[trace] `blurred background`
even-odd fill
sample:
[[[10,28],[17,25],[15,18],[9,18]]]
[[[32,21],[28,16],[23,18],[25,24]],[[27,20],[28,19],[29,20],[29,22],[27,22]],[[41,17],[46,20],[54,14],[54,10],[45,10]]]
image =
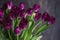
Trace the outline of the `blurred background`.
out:
[[[34,4],[38,4],[42,7],[41,8],[40,12],[43,13],[45,11],[49,12],[48,13],[56,18],[56,20],[55,24],[50,26],[50,28],[41,34],[43,36],[41,40],[60,40],[60,0],[12,0],[13,4],[19,6],[20,2],[24,2],[25,3],[25,7],[26,9],[33,6]],[[0,0],[0,7],[2,7],[2,5],[6,2],[11,1],[9,0]]]

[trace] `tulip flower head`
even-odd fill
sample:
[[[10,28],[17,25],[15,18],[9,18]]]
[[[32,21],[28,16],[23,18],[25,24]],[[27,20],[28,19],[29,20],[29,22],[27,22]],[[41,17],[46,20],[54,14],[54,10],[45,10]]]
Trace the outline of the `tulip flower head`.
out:
[[[4,24],[4,28],[7,30],[10,30],[12,26],[12,22],[7,23],[5,26]]]
[[[38,12],[40,9],[40,5],[36,4],[33,5],[34,12]]]
[[[14,30],[14,31],[16,35],[20,35],[21,30],[20,27],[16,27]]]
[[[0,10],[0,22],[3,18],[4,16],[4,12],[1,8]]]
[[[48,21],[48,20],[50,17],[48,13],[46,12],[44,12],[42,16],[42,18],[44,21]]]
[[[12,7],[12,1],[11,1],[7,3],[8,9],[11,9]]]
[[[33,10],[32,8],[28,8],[27,11],[28,15],[31,16],[32,16]]]
[[[22,11],[25,7],[25,6],[23,2],[21,2],[20,4],[20,8]]]
[[[8,17],[4,17],[3,21],[2,19],[3,26],[6,30],[10,30],[12,26],[12,22],[10,18]]]
[[[55,22],[55,18],[52,16],[50,16],[48,23],[50,24],[54,24]]]
[[[21,19],[25,18],[26,13],[25,10],[21,10],[19,14],[19,16]]]
[[[17,6],[13,6],[10,12],[10,14],[9,14],[11,19],[16,19],[18,16],[18,7]]]
[[[41,13],[36,13],[35,16],[34,20],[35,18],[35,20],[39,20],[41,16]]]
[[[20,21],[19,27],[22,29],[26,29],[26,28],[28,25],[28,20],[24,18]]]
[[[9,2],[5,3],[4,4],[2,8],[5,9],[3,10],[10,9],[12,8],[12,1]]]

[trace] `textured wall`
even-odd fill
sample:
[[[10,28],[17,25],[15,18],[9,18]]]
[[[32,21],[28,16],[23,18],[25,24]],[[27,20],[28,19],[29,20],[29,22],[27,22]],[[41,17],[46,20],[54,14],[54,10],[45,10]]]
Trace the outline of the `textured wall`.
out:
[[[49,12],[49,14],[54,16],[55,18],[56,16],[56,23],[55,24],[50,26],[50,28],[46,31],[42,33],[43,37],[41,40],[60,40],[60,0],[12,0],[14,4],[18,6],[20,2],[24,2],[26,6],[26,10],[28,7],[32,7],[32,5],[36,3],[40,5],[41,5],[41,9],[40,12],[43,13],[45,11]],[[9,0],[0,0],[0,6],[1,8],[2,4],[8,1],[11,1]]]

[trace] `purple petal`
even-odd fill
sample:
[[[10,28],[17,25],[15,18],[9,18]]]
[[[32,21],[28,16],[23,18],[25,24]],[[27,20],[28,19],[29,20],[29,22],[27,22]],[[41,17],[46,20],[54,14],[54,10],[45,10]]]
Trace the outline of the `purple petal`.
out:
[[[27,11],[28,15],[31,16],[32,16],[33,10],[32,8],[28,8]]]
[[[26,29],[26,28],[28,25],[28,20],[24,18],[20,21],[19,27],[20,26],[21,29]]]
[[[25,7],[23,2],[21,2],[20,4],[20,8],[22,11]]]
[[[35,18],[35,20],[39,20],[41,16],[41,13],[36,13],[35,16],[34,20]]]
[[[26,14],[25,10],[21,10],[19,14],[19,17],[23,19],[24,18]]]
[[[11,1],[7,3],[8,9],[11,9],[12,7],[12,1]]]
[[[33,8],[35,12],[38,12],[40,10],[40,6],[38,4],[34,4]]]
[[[6,10],[7,9],[11,9],[12,7],[12,1],[4,3],[2,9]]]
[[[42,18],[44,21],[48,21],[48,20],[50,17],[48,13],[46,12],[44,12],[42,16]]]
[[[12,26],[12,22],[9,23],[5,25],[4,24],[4,28],[7,30],[10,30]]]
[[[1,8],[0,10],[0,22],[3,18],[4,16],[4,12]]]
[[[21,30],[20,27],[16,27],[14,30],[15,34],[20,35]]]
[[[16,19],[18,16],[18,9],[20,9],[16,6],[13,6],[10,12],[10,14],[9,14],[11,19]]]
[[[12,22],[10,18],[9,17],[8,15],[6,18],[6,15],[2,21],[3,25],[6,30],[10,30],[12,26]]]
[[[10,17],[11,19],[15,19],[16,18],[14,13],[10,13]]]
[[[55,19],[52,15],[49,19],[48,23],[50,24],[54,24],[55,23]]]

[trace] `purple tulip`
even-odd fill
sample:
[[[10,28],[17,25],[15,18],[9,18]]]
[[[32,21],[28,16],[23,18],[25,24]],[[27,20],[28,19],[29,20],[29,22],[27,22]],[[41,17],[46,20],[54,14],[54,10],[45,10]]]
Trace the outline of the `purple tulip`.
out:
[[[4,16],[4,12],[1,8],[0,11],[0,20],[1,22]]]
[[[22,11],[25,7],[25,6],[23,2],[21,2],[20,4],[20,8]]]
[[[27,12],[29,16],[32,16],[33,10],[34,9],[31,8],[27,9],[26,13]]]
[[[18,9],[20,9],[16,6],[13,6],[10,12],[10,14],[9,14],[11,19],[16,19],[18,16]]]
[[[4,4],[2,8],[5,9],[3,10],[10,9],[12,8],[12,1],[9,2],[5,3]]]
[[[48,13],[46,12],[44,12],[42,16],[42,18],[44,21],[48,21],[48,20],[50,17]]]
[[[41,13],[36,13],[34,18],[35,20],[39,20],[41,16]]]
[[[34,11],[37,12],[40,10],[40,6],[37,4],[36,3],[33,7]]]
[[[48,23],[51,24],[53,24],[55,22],[55,18],[52,16],[50,16]]]
[[[8,9],[11,9],[12,7],[12,1],[11,1],[7,3]]]
[[[19,13],[19,17],[23,19],[24,18],[26,14],[25,10],[21,10]]]
[[[3,24],[3,25],[6,30],[10,30],[12,26],[12,22],[10,18],[8,17],[4,17],[3,22],[2,20]]]
[[[9,22],[8,24],[4,25],[6,27],[3,27],[7,30],[10,30],[12,26],[12,21],[11,23]]]
[[[14,13],[10,13],[10,17],[11,19],[15,19],[16,18]]]
[[[19,27],[22,29],[26,29],[26,28],[28,25],[28,20],[24,18],[20,21]]]
[[[14,30],[15,34],[20,35],[21,31],[20,27],[16,27]]]

